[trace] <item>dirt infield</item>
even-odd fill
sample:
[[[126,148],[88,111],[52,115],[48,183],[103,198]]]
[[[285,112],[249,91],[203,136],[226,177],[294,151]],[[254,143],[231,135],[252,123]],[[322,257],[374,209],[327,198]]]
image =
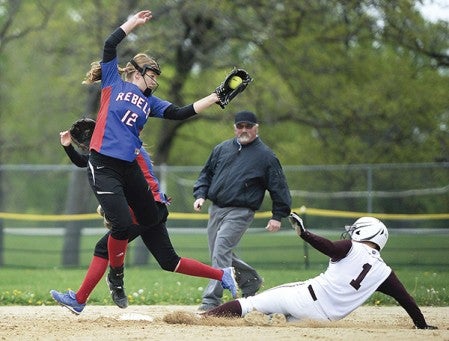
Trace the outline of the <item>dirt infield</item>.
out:
[[[291,323],[281,326],[250,326],[242,319],[216,319],[205,324],[196,320],[179,324],[166,323],[167,317],[178,312],[195,312],[196,307],[190,306],[131,306],[124,310],[111,306],[88,306],[79,317],[59,306],[2,306],[0,310],[0,340],[168,340],[182,341],[197,340],[297,340],[302,338],[312,340],[377,340],[382,339],[407,340],[449,340],[449,307],[422,307],[423,312],[429,324],[438,326],[440,330],[414,330],[410,319],[403,309],[399,307],[361,307],[342,321],[321,323],[311,322]]]

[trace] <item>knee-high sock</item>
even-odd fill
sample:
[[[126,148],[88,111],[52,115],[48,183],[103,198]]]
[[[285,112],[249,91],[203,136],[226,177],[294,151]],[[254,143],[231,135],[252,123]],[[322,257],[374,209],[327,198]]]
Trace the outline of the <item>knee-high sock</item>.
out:
[[[95,287],[104,275],[106,271],[108,264],[108,260],[97,256],[94,256],[91,261],[91,262],[84,279],[81,285],[76,294],[76,300],[82,304],[86,303],[87,299]]]
[[[240,302],[237,300],[233,300],[235,301],[229,301],[202,314],[209,316],[231,317],[241,317],[242,315],[242,310]]]
[[[221,281],[223,274],[223,270],[215,268],[200,262],[194,259],[186,258],[181,258],[174,272],[180,273],[192,276],[207,278],[216,280]]]
[[[109,235],[108,240],[108,249],[109,261],[109,265],[114,268],[122,266],[124,263],[128,241],[127,239],[123,240],[116,239]]]

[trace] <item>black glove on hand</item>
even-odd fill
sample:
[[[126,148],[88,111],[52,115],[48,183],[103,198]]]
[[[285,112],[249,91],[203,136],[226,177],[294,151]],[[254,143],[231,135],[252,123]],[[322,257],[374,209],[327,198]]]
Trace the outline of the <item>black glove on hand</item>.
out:
[[[92,119],[88,118],[83,118],[74,122],[69,131],[71,136],[72,142],[79,148],[84,151],[88,151],[93,132],[95,128],[96,121]]]
[[[297,213],[293,212],[288,217],[290,223],[295,230],[299,237],[300,236],[306,232],[306,227],[305,229],[303,221]]]
[[[214,91],[217,95],[219,99],[218,103],[223,110],[227,104],[234,98],[240,93],[244,91],[248,85],[253,80],[245,69],[238,69],[234,68],[225,78],[225,79]]]

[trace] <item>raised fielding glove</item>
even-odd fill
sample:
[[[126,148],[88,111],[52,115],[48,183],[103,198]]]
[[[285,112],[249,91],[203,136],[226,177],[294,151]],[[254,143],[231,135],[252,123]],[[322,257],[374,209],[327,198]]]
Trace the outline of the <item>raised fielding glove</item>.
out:
[[[244,91],[250,82],[253,80],[248,73],[248,72],[243,69],[234,68],[225,78],[223,82],[216,88],[214,92],[216,93],[219,99],[218,103],[223,110],[228,103],[240,93]]]

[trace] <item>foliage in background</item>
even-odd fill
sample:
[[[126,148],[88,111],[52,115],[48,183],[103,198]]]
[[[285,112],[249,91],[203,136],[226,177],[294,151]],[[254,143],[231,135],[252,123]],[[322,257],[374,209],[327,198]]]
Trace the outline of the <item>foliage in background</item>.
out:
[[[233,66],[246,68],[256,80],[224,110],[216,106],[189,120],[172,122],[152,119],[142,133],[142,139],[148,145],[156,164],[185,165],[203,165],[214,145],[232,135],[232,117],[235,112],[244,109],[254,110],[260,118],[260,136],[277,154],[283,165],[410,163],[449,161],[448,65],[449,22],[427,22],[418,13],[419,0],[365,0],[357,1],[335,0],[300,1],[296,0],[258,0],[207,2],[199,1],[151,1],[81,0],[77,1],[5,0],[0,2],[0,118],[0,164],[70,164],[59,143],[59,132],[68,128],[74,120],[82,116],[96,116],[99,85],[86,87],[81,82],[92,61],[100,60],[104,39],[131,14],[150,6],[155,19],[126,38],[119,47],[119,61],[122,66],[137,52],[146,52],[156,57],[162,65],[162,74],[156,95],[179,105],[188,104],[214,90]],[[29,184],[23,179],[8,181],[0,170],[0,212],[11,205],[6,194],[13,191],[14,206],[21,211],[79,213],[95,209],[84,178],[73,172],[67,182],[52,173],[33,178]],[[436,178],[444,200],[435,205],[432,196],[413,198],[403,201],[380,198],[374,207],[377,212],[429,213],[447,211],[448,179],[446,172]],[[343,172],[330,177],[314,174],[306,179],[291,179],[291,190],[304,190],[357,192],[364,184],[364,174]],[[400,176],[381,175],[384,186],[380,191],[425,189],[427,173]],[[300,205],[317,202],[330,209],[361,207],[354,196],[343,202],[330,197],[316,202],[312,197],[301,197]],[[68,222],[66,246],[67,252],[77,247],[79,227]],[[180,191],[191,192],[185,185],[170,193],[177,200]],[[52,190],[42,189],[42,183]],[[2,239],[0,220],[0,249]]]
[[[420,16],[415,6],[418,1],[316,1],[310,2],[291,0],[276,1],[254,0],[211,3],[184,1],[153,1],[150,6],[155,15],[154,20],[124,41],[119,48],[125,59],[140,51],[149,52],[160,60],[163,71],[157,95],[184,105],[211,92],[233,66],[245,67],[256,79],[244,94],[223,111],[218,106],[186,122],[150,122],[141,136],[151,148],[155,162],[198,165],[203,163],[214,144],[231,133],[232,113],[243,108],[253,110],[261,117],[261,137],[279,153],[282,163],[299,164],[405,162],[426,162],[448,158],[447,67],[448,22],[429,23]],[[9,0],[1,3],[0,25],[12,16],[10,32],[23,30],[29,22],[39,22],[46,12],[45,27],[6,42],[1,50],[2,66],[2,84],[9,84],[7,96],[2,97],[2,163],[44,163],[67,162],[58,147],[58,132],[82,115],[96,115],[88,111],[87,93],[99,90],[80,85],[91,61],[100,60],[102,44],[108,33],[130,14],[149,5],[145,1],[119,2],[110,0],[96,1],[60,1],[53,3],[34,1],[21,2]],[[39,145],[39,154],[33,149]]]

